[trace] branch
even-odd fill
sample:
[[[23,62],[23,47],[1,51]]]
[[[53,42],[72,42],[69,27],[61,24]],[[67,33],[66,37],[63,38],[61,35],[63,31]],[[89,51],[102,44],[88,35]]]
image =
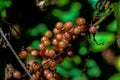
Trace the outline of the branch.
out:
[[[99,20],[95,23],[92,25],[96,26],[103,22],[113,11],[113,8],[110,12],[105,15]]]
[[[7,44],[13,53],[16,58],[23,68],[29,77],[33,80],[34,80],[30,73],[29,74],[29,70],[27,70],[27,69],[23,63],[20,59],[17,54],[13,48],[4,34],[1,27],[0,28],[0,32]]]

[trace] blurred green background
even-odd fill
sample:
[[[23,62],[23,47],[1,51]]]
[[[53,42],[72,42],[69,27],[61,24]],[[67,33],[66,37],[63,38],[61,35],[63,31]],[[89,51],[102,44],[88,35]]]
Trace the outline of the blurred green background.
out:
[[[40,39],[44,34],[45,31],[49,29],[52,30],[54,27],[56,22],[59,21],[64,22],[68,21],[72,21],[75,25],[75,21],[77,17],[81,16],[85,18],[86,18],[88,24],[92,23],[91,22],[92,17],[95,16],[96,12],[95,5],[98,0],[57,0],[56,5],[51,6],[50,5],[46,11],[40,11],[40,8],[35,5],[35,0],[0,0],[0,17],[7,20],[8,22],[19,25],[20,31],[23,37],[23,39],[17,39],[15,42],[19,44],[14,44],[14,46],[19,46],[14,48],[17,50],[15,51],[19,50],[20,46],[25,45],[23,46],[27,46],[30,45],[37,49],[39,42],[40,44]],[[92,52],[88,54],[88,44],[86,40],[82,41],[79,39],[73,44],[74,48],[74,56],[71,58],[65,58],[64,62],[60,64],[58,64],[57,71],[58,72],[64,77],[65,77],[65,80],[120,80],[120,72],[119,74],[120,68],[120,57],[119,53],[120,49],[117,47],[115,38],[117,29],[115,20],[113,14],[111,14],[104,22],[100,24],[100,28],[96,34],[95,38],[98,42],[99,43],[104,43],[104,45],[97,45],[93,40],[92,34],[90,40],[91,44],[91,48]],[[0,60],[0,65],[4,64],[3,61],[7,59],[5,58]],[[91,55],[87,63],[85,63],[85,61],[88,55]],[[85,64],[86,65],[86,69],[83,73],[83,68]],[[1,78],[1,80],[2,80],[3,74],[2,72],[0,76]],[[110,51],[109,53],[105,52],[106,50]],[[115,58],[115,61],[113,61],[113,58]],[[2,67],[1,72],[3,69]]]

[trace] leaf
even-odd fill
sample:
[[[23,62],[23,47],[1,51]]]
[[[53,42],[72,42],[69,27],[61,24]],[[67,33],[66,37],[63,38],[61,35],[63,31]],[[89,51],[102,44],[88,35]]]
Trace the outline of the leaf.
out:
[[[116,39],[118,47],[120,48],[120,0],[119,1],[118,3],[114,5],[114,15],[117,22],[117,35]]]

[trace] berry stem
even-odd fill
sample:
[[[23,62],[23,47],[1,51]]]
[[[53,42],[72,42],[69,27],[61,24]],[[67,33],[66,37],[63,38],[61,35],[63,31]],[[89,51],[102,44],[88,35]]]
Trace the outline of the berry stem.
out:
[[[33,80],[35,80],[33,78],[25,66],[17,55],[17,54],[13,48],[4,34],[1,27],[0,28],[0,32],[7,44],[13,53],[16,58],[23,68],[29,77]]]
[[[105,15],[99,20],[95,23],[92,25],[96,26],[103,22],[113,11],[113,9],[111,9],[111,11]]]

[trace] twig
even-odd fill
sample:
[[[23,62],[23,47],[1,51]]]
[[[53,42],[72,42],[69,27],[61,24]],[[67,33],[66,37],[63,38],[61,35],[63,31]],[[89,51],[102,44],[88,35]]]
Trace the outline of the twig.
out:
[[[46,64],[50,62],[52,60],[53,60],[59,56],[62,52],[59,53],[52,58],[52,59],[41,65],[42,68],[45,64]]]
[[[96,26],[103,22],[113,11],[113,8],[110,12],[105,15],[99,20],[95,23],[92,25]]]
[[[13,24],[6,21],[5,20],[0,18],[0,22],[1,21],[9,25],[17,34],[22,40],[23,38],[19,32],[11,25]]]
[[[33,80],[35,80],[33,78],[23,63],[20,59],[17,54],[13,48],[4,34],[0,26],[0,32],[7,44],[13,53],[16,58],[23,68],[29,77]]]

